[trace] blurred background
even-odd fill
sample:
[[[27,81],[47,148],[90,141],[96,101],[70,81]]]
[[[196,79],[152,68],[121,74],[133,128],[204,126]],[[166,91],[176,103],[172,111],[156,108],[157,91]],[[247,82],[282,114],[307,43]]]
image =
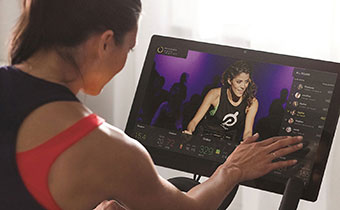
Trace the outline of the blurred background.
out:
[[[142,0],[143,6],[143,12],[139,27],[138,43],[134,51],[130,54],[125,68],[108,84],[100,95],[95,97],[79,94],[79,98],[95,112],[117,127],[124,130],[140,75],[150,39],[153,34],[157,34],[245,48],[264,51],[330,61],[340,62],[340,1],[336,0],[240,0],[236,1],[216,0]],[[338,210],[340,205],[340,168],[337,164],[340,160],[340,123],[337,128],[318,200],[314,203],[301,200],[298,210]],[[246,187],[240,187],[236,196],[228,210],[277,210],[281,199],[280,195],[266,192]],[[20,0],[0,0],[0,64],[5,65],[9,63],[7,54],[9,37],[12,29],[20,13]],[[192,176],[185,173],[160,167],[156,168],[164,178],[179,176]]]

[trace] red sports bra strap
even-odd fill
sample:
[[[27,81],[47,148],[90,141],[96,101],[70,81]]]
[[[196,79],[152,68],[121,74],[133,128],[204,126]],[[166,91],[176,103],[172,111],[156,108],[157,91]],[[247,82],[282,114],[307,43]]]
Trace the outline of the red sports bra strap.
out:
[[[50,168],[59,155],[92,131],[104,122],[103,119],[94,114],[92,114],[84,118],[83,118],[70,127],[44,143],[30,150],[16,154],[18,167],[21,176],[27,188],[36,200],[47,209],[60,209],[50,193],[48,186],[48,176]]]

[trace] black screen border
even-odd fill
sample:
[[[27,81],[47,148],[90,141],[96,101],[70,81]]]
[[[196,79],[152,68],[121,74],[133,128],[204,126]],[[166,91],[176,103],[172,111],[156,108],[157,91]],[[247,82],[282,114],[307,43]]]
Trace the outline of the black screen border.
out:
[[[303,192],[302,199],[309,201],[315,201],[317,200],[321,184],[328,158],[338,121],[340,110],[340,64],[333,62],[285,55],[248,49],[227,46],[169,37],[154,35],[151,39],[142,71],[127,123],[125,131],[128,135],[132,137],[134,126],[135,126],[139,108],[141,107],[156,53],[156,49],[160,46],[164,46],[181,49],[185,49],[241,59],[249,60],[259,62],[283,65],[336,73],[338,74],[335,86],[323,132],[321,136],[320,143],[317,153],[317,158],[312,171],[311,180]],[[198,174],[210,177],[220,163],[164,150],[144,145],[150,154],[153,160],[156,165],[162,166],[186,172]],[[259,189],[276,193],[283,194],[285,188],[284,184],[273,181],[263,178],[241,183],[243,185]]]

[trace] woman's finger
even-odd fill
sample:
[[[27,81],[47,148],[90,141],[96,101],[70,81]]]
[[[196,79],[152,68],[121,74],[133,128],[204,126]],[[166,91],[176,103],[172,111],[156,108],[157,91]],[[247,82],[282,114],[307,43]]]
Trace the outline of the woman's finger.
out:
[[[262,146],[265,146],[270,145],[282,139],[288,138],[288,136],[274,136],[276,137],[272,137],[268,139],[264,140],[258,143]]]
[[[303,148],[303,144],[301,143],[291,146],[286,147],[273,152],[269,153],[271,160],[273,160],[286,155],[299,150]]]
[[[268,167],[269,171],[275,170],[281,168],[288,167],[296,164],[297,162],[297,160],[288,160],[286,161],[279,161],[271,163],[270,167],[269,168]]]
[[[278,150],[282,148],[284,148],[290,145],[294,145],[302,141],[303,138],[300,136],[296,136],[298,137],[288,137],[280,139],[276,141],[271,144],[266,146],[266,151],[269,153]]]
[[[258,139],[259,135],[257,132],[256,134],[255,134],[252,136],[250,136],[246,138],[241,142],[242,144],[246,143],[250,143],[254,142]]]

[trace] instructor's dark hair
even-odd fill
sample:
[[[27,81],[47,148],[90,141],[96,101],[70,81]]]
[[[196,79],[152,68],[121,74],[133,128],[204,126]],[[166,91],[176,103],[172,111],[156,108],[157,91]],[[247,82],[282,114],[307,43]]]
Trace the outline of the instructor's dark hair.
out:
[[[126,33],[136,27],[141,10],[141,4],[140,0],[23,0],[22,5],[23,6],[21,15],[14,30],[9,54],[11,65],[18,64],[28,59],[36,52],[41,49],[48,49],[55,48],[62,57],[70,60],[74,60],[72,55],[65,53],[64,56],[61,49],[74,47],[85,41],[90,35],[108,30],[113,30],[115,41],[117,45],[121,44]]]
[[[246,101],[247,99],[248,106],[252,105],[253,100],[255,97],[257,88],[256,85],[253,80],[252,75],[252,68],[250,64],[242,60],[238,60],[231,65],[223,72],[221,80],[221,83],[228,88],[230,87],[230,84],[228,83],[228,79],[231,80],[235,78],[237,76],[242,73],[249,74],[250,82],[243,96]]]

